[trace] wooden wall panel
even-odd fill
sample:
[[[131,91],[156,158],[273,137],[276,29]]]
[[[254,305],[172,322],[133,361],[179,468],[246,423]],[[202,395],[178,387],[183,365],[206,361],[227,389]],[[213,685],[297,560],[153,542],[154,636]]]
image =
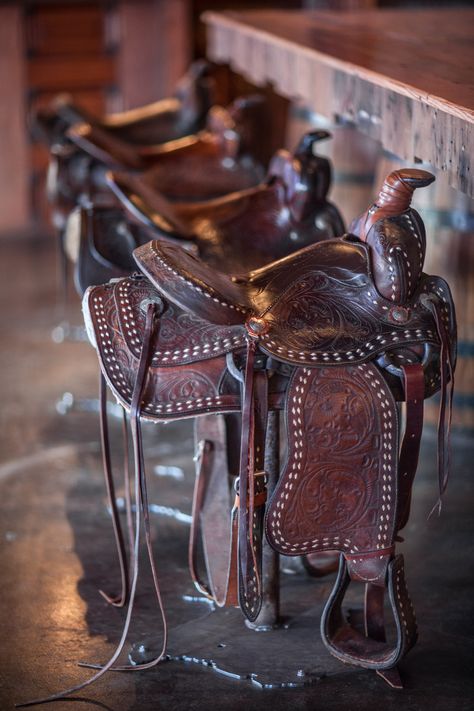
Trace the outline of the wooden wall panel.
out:
[[[35,53],[52,55],[73,54],[100,54],[103,50],[103,9],[96,3],[89,3],[82,5],[74,5],[66,6],[63,2],[64,6],[50,5],[40,5],[29,8],[26,12],[28,18],[27,27],[27,43],[30,56]]]
[[[0,6],[0,142],[1,148],[0,171],[0,232],[22,230],[27,226],[29,218],[29,196],[28,175],[29,167],[28,144],[24,98],[24,53],[22,23],[22,9],[16,5]]]
[[[121,46],[119,60],[119,82],[121,89],[124,109],[133,108],[140,105],[152,102],[173,92],[177,80],[184,74],[191,59],[191,45],[190,4],[188,0],[123,0],[119,7]]]

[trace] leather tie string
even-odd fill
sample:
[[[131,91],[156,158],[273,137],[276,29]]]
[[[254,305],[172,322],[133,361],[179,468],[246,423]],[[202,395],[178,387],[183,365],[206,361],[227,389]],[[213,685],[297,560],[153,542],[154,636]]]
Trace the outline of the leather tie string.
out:
[[[446,331],[441,310],[432,299],[425,299],[425,306],[430,309],[434,317],[440,344],[440,375],[441,379],[440,392],[440,403],[438,421],[438,464],[439,498],[429,515],[433,514],[436,509],[441,513],[442,499],[448,483],[450,467],[450,435],[452,416],[452,408],[454,384],[454,369],[451,354],[449,337]]]
[[[104,376],[100,373],[100,418],[101,446],[104,475],[107,493],[109,507],[111,512],[114,534],[120,569],[121,579],[121,593],[117,596],[110,595],[102,590],[98,590],[108,603],[118,607],[123,607],[128,599],[129,585],[126,554],[123,534],[117,505],[114,481],[112,471],[109,433],[107,415],[107,390]]]
[[[147,669],[158,664],[165,655],[167,643],[167,626],[152,549],[146,482],[140,422],[141,407],[151,356],[151,347],[154,331],[155,318],[157,314],[157,305],[151,302],[147,308],[143,343],[132,398],[130,412],[132,437],[134,449],[135,479],[134,484],[134,494],[136,503],[133,560],[129,599],[125,622],[120,640],[112,656],[104,665],[82,663],[78,665],[98,670],[91,678],[57,694],[16,705],[18,707],[26,707],[60,700],[93,684],[108,671],[137,671]],[[160,654],[150,662],[134,665],[114,666],[122,651],[128,635],[134,605],[139,569],[140,526],[142,515],[144,520],[145,540],[157,598],[163,623],[163,642]]]

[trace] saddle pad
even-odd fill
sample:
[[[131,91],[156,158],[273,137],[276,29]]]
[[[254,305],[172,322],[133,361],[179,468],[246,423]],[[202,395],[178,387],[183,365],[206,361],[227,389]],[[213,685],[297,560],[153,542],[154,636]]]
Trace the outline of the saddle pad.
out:
[[[142,343],[145,316],[140,306],[157,299],[163,309],[152,345],[153,356],[143,400],[142,417],[154,420],[181,417],[189,417],[214,411],[225,412],[240,409],[240,393],[236,384],[235,391],[222,395],[222,383],[226,373],[226,351],[237,351],[245,345],[243,329],[216,326],[163,301],[148,281],[138,275],[86,290],[83,301],[83,310],[89,337],[97,350],[103,373],[116,398],[128,410],[130,405]]]
[[[266,519],[266,535],[273,548],[284,555],[299,555],[317,551],[337,550],[354,556],[360,553],[387,549],[392,545],[396,526],[397,503],[398,427],[397,407],[389,387],[376,367],[370,363],[353,366],[337,366],[329,368],[296,368],[290,383],[286,407],[288,446],[287,460],[267,510]]]

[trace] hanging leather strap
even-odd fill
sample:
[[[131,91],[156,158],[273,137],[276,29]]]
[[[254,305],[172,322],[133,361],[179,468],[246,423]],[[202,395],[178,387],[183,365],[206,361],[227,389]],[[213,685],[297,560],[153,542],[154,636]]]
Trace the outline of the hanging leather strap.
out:
[[[431,516],[436,509],[440,514],[442,503],[442,498],[447,486],[450,470],[450,435],[452,416],[452,409],[454,382],[454,366],[451,354],[450,341],[443,319],[442,309],[437,300],[426,296],[422,304],[430,310],[434,318],[440,343],[440,403],[438,419],[438,464],[439,498],[429,515]]]
[[[264,469],[265,443],[268,413],[268,373],[264,370],[258,370],[254,372],[253,403],[253,440],[248,441],[249,455],[249,471],[251,475],[249,479],[247,501],[242,502],[243,492],[241,487],[235,503],[241,511],[244,504],[248,510],[247,568],[243,570],[239,566],[239,604],[244,615],[252,622],[256,620],[261,609],[263,601],[262,578],[262,561],[263,529],[265,506],[267,494],[266,483],[266,475]]]
[[[123,452],[124,491],[124,495],[126,522],[130,560],[129,565],[129,569],[131,570],[133,563],[134,533],[133,526],[133,519],[131,493],[131,484],[129,458],[129,446],[127,420],[127,412],[123,407],[122,416],[122,430]]]
[[[254,365],[256,345],[252,339],[248,339],[242,398],[242,423],[239,478],[239,491],[240,495],[239,512],[239,567],[245,593],[247,593],[248,547],[253,551],[252,538],[249,534],[249,521],[253,522],[254,498],[254,430],[255,426],[253,393],[254,383]]]
[[[230,515],[229,523],[231,527],[229,551],[226,560],[227,567],[226,584],[222,593],[218,593],[214,587],[212,577],[209,576],[209,582],[205,582],[198,572],[198,551],[199,543],[202,537],[201,514],[209,484],[209,478],[212,468],[212,460],[213,456],[212,445],[211,441],[203,440],[197,453],[197,470],[193,498],[191,527],[188,552],[188,560],[191,576],[195,585],[199,592],[209,599],[214,601],[218,607],[231,606],[238,606],[237,578],[238,518],[238,503],[234,505]]]
[[[68,689],[48,697],[29,701],[16,706],[24,707],[42,704],[62,699],[87,687],[95,682],[110,670],[117,671],[132,671],[143,670],[154,666],[162,660],[165,654],[167,642],[167,625],[159,588],[156,569],[152,550],[147,495],[140,423],[141,404],[146,383],[149,365],[151,358],[151,345],[157,305],[151,302],[147,307],[145,328],[141,353],[132,398],[130,415],[134,454],[135,471],[134,496],[136,505],[133,562],[129,599],[126,616],[120,640],[112,656],[104,665],[81,663],[80,666],[98,670],[95,674],[87,680]],[[163,623],[163,642],[160,654],[150,662],[134,665],[114,666],[122,651],[128,635],[134,605],[139,569],[139,562],[140,524],[142,515],[144,520],[146,546],[154,583],[155,591],[159,605]]]
[[[406,524],[409,517],[411,498],[411,491],[417,468],[423,427],[424,403],[425,390],[423,366],[418,363],[401,366],[406,406],[406,417],[405,430],[400,452],[399,465],[399,475],[398,484],[399,488],[398,499],[398,513],[397,530],[401,530]]]
[[[107,390],[104,376],[101,373],[99,386],[101,447],[105,482],[108,500],[108,504],[111,512],[116,548],[119,561],[121,580],[121,591],[119,595],[111,595],[101,590],[99,592],[107,602],[117,607],[123,607],[127,601],[129,589],[129,585],[126,554],[125,549],[124,538],[117,505],[114,481],[112,471],[109,434],[107,412]]]
[[[140,421],[141,407],[152,355],[151,348],[154,332],[155,319],[157,314],[157,304],[151,301],[147,307],[143,341],[130,408],[130,421],[134,455],[136,515],[135,520],[135,534],[133,564],[132,584],[129,605],[121,639],[113,656],[104,666],[85,663],[79,665],[99,670],[96,679],[105,671],[132,671],[148,669],[159,663],[165,654],[167,642],[167,624],[160,591],[152,547],[146,477],[144,462],[142,436]],[[131,665],[113,666],[121,651],[128,635],[134,604],[139,569],[140,513],[143,519],[146,547],[156,595],[163,623],[163,642],[160,654],[148,663]]]

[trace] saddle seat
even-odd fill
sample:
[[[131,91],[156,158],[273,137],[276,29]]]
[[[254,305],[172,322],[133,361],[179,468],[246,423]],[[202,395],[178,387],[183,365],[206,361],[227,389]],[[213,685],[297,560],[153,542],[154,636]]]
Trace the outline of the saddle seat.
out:
[[[426,343],[436,347],[440,345],[436,324],[426,302],[427,295],[436,300],[449,329],[453,330],[454,318],[448,285],[440,278],[423,274],[412,297],[401,306],[383,297],[377,290],[370,268],[370,247],[351,235],[338,239],[328,240],[311,245],[268,266],[237,278],[218,272],[193,254],[184,251],[177,246],[155,240],[136,249],[133,255],[140,270],[163,296],[187,312],[217,326],[233,326],[242,333],[258,339],[260,350],[277,360],[296,365],[332,365],[355,364],[374,359],[379,354],[391,351],[398,353],[397,363],[417,359],[417,351],[412,352],[411,347]],[[427,397],[440,386],[436,358],[431,358],[427,374]]]
[[[263,169],[257,156],[259,148],[251,142],[251,130],[259,115],[266,110],[259,96],[241,99],[236,99],[228,109],[214,106],[208,113],[207,129],[178,140],[169,140],[162,144],[145,147],[137,146],[114,135],[96,124],[78,124],[69,129],[65,140],[51,148],[47,185],[48,199],[52,206],[53,221],[61,234],[72,210],[79,204],[87,207],[92,202],[97,207],[111,208],[117,203],[105,176],[109,168],[146,172],[143,182],[144,189],[160,186],[166,199],[204,200],[259,184],[263,176]]]
[[[146,199],[161,213],[148,223],[132,221],[117,208],[86,203],[77,207],[69,216],[64,235],[65,250],[74,267],[75,284],[81,295],[89,285],[104,283],[110,279],[131,274],[135,266],[132,254],[133,249],[148,242],[158,235],[160,240],[179,245],[188,251],[201,257],[209,266],[223,272],[244,273],[295,251],[302,245],[344,233],[344,225],[337,208],[325,199],[330,180],[330,168],[327,160],[314,155],[313,142],[329,135],[323,132],[305,137],[293,157],[281,150],[272,162],[272,176],[259,186],[204,203],[172,204],[159,193],[150,189]],[[130,175],[129,180],[141,180]]]

